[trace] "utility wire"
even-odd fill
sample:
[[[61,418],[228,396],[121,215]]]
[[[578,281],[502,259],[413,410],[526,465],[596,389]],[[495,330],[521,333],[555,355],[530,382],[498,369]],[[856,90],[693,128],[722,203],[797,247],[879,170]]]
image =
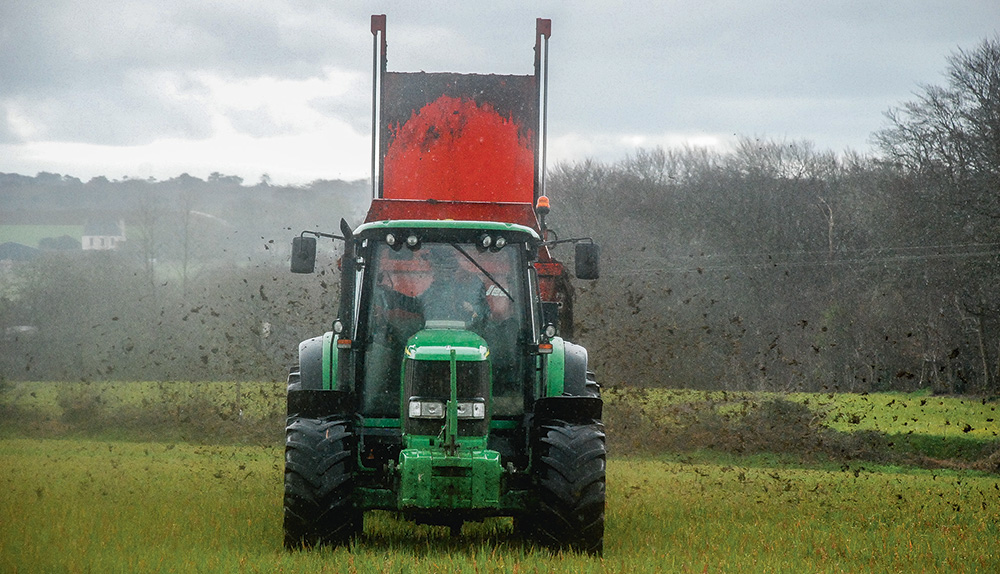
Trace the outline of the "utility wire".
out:
[[[647,257],[648,264],[641,264],[637,267],[608,268],[604,276],[625,276],[642,275],[659,272],[674,273],[733,271],[759,269],[814,268],[854,265],[877,265],[886,266],[931,261],[940,261],[996,257],[1000,256],[1000,243],[972,243],[968,244],[886,247],[833,252],[821,251],[727,254],[702,254],[685,256]],[[905,253],[920,250],[938,251],[934,253]]]

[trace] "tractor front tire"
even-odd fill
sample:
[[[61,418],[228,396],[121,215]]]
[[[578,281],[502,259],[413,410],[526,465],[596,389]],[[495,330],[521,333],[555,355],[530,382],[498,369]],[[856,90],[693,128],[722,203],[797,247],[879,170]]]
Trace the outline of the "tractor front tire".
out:
[[[287,383],[286,388],[288,392],[302,390],[300,367],[299,365],[295,365],[289,368],[289,372],[287,378]]]
[[[596,421],[590,424],[573,424],[562,421],[550,421],[540,426],[536,443],[535,472],[538,487],[539,503],[537,512],[524,524],[530,535],[549,547],[600,555],[603,550],[605,504],[606,460],[605,434],[601,423]]]
[[[318,545],[333,545],[345,543],[362,531],[363,513],[355,507],[353,498],[354,474],[353,436],[347,421],[341,417],[310,418],[293,416],[288,419],[286,430],[284,495],[284,545],[286,549],[306,548]]]

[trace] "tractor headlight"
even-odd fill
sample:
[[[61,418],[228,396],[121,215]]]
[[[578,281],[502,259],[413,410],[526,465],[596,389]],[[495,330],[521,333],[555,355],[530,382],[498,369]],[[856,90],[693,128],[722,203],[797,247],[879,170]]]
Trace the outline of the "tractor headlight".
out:
[[[409,403],[409,414],[410,418],[427,419],[441,419],[445,418],[445,406],[443,402],[439,401],[434,401],[415,399],[411,399]]]
[[[419,419],[441,419],[445,418],[446,408],[445,403],[441,401],[420,399],[411,399],[408,408],[408,413],[410,418]],[[457,408],[457,412],[459,420],[484,420],[486,415],[485,403],[482,401],[463,401],[458,403]]]
[[[458,419],[473,419],[480,420],[485,419],[485,403],[476,401],[478,402],[459,402],[457,406]]]

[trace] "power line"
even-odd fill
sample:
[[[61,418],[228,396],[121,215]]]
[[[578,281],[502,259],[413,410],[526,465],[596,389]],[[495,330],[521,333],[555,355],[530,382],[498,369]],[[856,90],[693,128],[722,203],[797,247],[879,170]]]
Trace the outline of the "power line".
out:
[[[816,268],[857,265],[878,265],[885,266],[924,262],[996,257],[1000,257],[1000,243],[969,243],[965,244],[884,247],[842,251],[831,253],[824,251],[809,251],[731,254],[704,254],[683,256],[684,262],[677,261],[678,256],[662,258],[648,257],[649,263],[641,266],[607,270],[604,274],[608,276],[642,275],[659,272],[668,273],[696,273],[761,269]],[[905,253],[911,251],[929,251],[938,251],[934,253]],[[711,260],[720,260],[716,264]]]

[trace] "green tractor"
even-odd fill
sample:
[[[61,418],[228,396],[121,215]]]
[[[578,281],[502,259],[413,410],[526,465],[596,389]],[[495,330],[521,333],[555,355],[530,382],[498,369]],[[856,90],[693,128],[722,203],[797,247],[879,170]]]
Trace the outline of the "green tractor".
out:
[[[605,444],[599,388],[589,368],[587,350],[560,337],[571,330],[572,289],[565,269],[549,252],[556,244],[575,242],[576,276],[581,279],[598,278],[598,247],[588,239],[556,240],[544,224],[549,199],[538,192],[538,132],[540,71],[531,76],[387,73],[384,69],[385,16],[374,16],[372,32],[383,37],[376,83],[381,89],[381,119],[374,144],[373,200],[365,222],[354,230],[342,219],[340,235],[305,231],[293,241],[292,272],[314,271],[318,237],[344,242],[340,266],[340,307],[331,331],[299,344],[299,364],[289,371],[285,461],[284,534],[287,549],[346,543],[362,532],[365,510],[391,510],[417,522],[447,526],[457,534],[463,523],[491,516],[513,516],[516,533],[546,546],[600,554],[603,546],[605,495]],[[414,146],[407,124],[435,119],[435,143]],[[544,37],[547,51],[548,20],[538,20],[536,65]],[[478,154],[491,154],[490,170],[468,169]],[[477,123],[494,129],[486,151]],[[520,97],[521,106],[510,106],[512,96]],[[404,168],[432,163],[434,169]]]

